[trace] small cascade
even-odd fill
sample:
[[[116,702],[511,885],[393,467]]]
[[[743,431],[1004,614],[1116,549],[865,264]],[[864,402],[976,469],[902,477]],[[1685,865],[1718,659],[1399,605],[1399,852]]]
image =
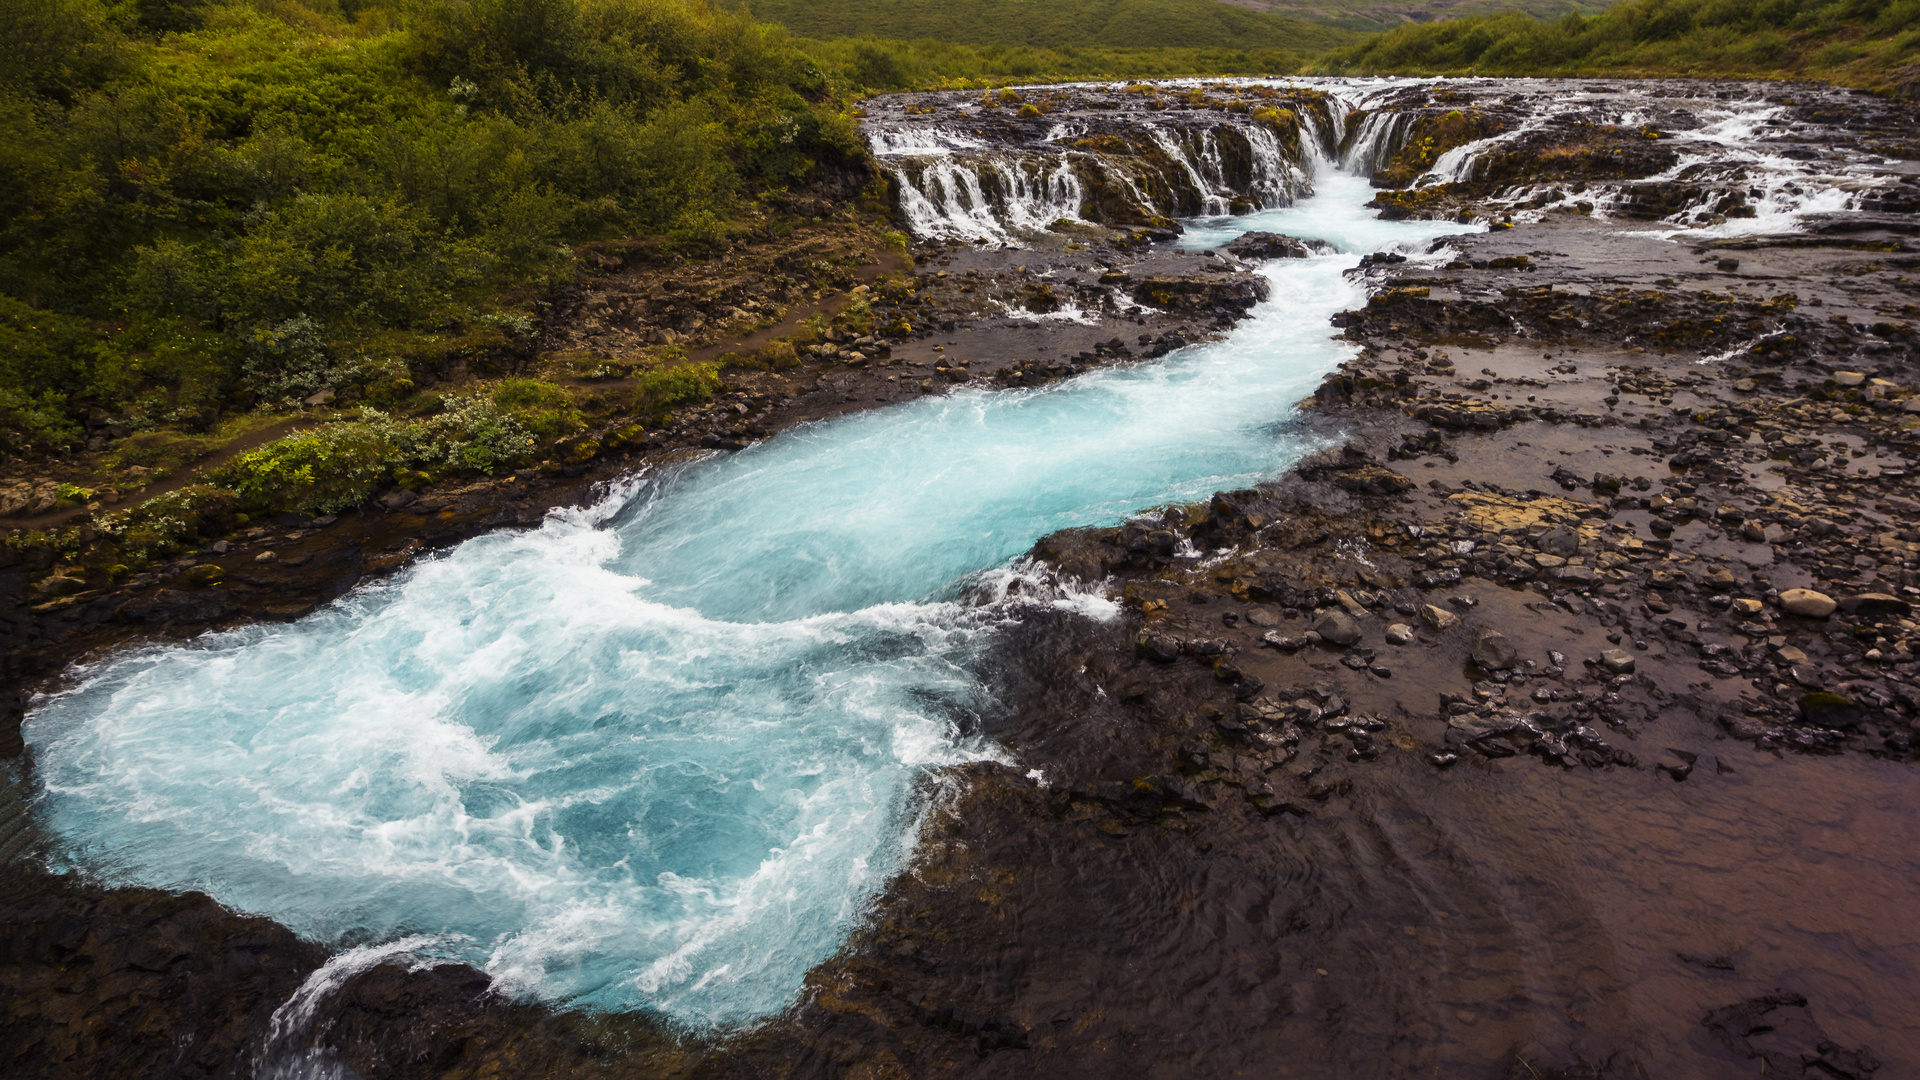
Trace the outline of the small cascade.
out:
[[[1155,146],[1177,167],[1181,170],[1192,200],[1198,203],[1175,207],[1173,216],[1190,216],[1194,214],[1209,216],[1220,216],[1229,213],[1230,200],[1219,193],[1203,174],[1193,158],[1188,155],[1176,133],[1160,128],[1152,128],[1149,135]]]
[[[1359,128],[1353,135],[1343,158],[1347,168],[1360,175],[1369,175],[1381,169],[1406,142],[1417,115],[1410,112],[1389,111],[1382,109],[1366,113],[1361,119]]]
[[[309,975],[271,1017],[268,1031],[254,1059],[254,1080],[359,1080],[358,1074],[319,1039],[313,1023],[321,1007],[357,976],[389,961],[417,957],[421,953],[451,939],[417,934],[384,944],[349,949],[337,954]]]

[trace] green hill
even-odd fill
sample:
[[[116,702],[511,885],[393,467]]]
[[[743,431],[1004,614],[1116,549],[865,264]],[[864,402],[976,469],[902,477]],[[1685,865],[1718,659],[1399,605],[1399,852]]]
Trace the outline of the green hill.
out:
[[[1473,17],[1394,30],[1328,54],[1312,67],[1321,74],[1631,75],[1724,75],[1813,78],[1910,94],[1920,85],[1920,4],[1912,0],[1625,0],[1596,16],[1567,15],[1550,21],[1514,14]]]
[[[798,36],[817,39],[874,38],[906,41],[928,39],[966,45],[1112,49],[1182,48],[1282,49],[1297,54],[1315,54],[1355,40],[1353,32],[1208,0],[752,0],[748,6],[755,17],[781,24]]]
[[[1613,0],[1397,0],[1222,0],[1239,7],[1364,32],[1376,32],[1405,26],[1470,16],[1515,12],[1540,18],[1557,18],[1571,11],[1584,15],[1602,12]]]

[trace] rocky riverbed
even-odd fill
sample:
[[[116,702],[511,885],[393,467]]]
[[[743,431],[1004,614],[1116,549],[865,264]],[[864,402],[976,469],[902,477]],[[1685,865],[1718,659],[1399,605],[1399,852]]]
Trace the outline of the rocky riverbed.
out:
[[[434,546],[538,518],[649,456],[724,451],[794,423],[970,383],[1030,387],[1227,333],[1265,296],[1259,261],[1312,253],[1280,236],[1219,248],[1160,219],[1305,194],[1254,185],[1319,145],[1373,169],[1381,214],[1473,219],[1488,229],[1360,261],[1370,299],[1329,326],[1354,352],[1288,423],[1327,445],[1272,483],[1042,542],[1018,588],[1039,597],[1098,586],[1128,610],[1104,624],[1035,604],[995,658],[999,712],[983,730],[1017,761],[947,771],[915,861],[789,1015],[723,1041],[680,1040],[639,1018],[556,1013],[490,996],[473,969],[372,964],[331,984],[312,1021],[358,1075],[1375,1075],[1379,1076],[1894,1075],[1920,1064],[1907,908],[1913,893],[1920,522],[1911,240],[1915,118],[1906,107],[1817,87],[1486,82],[1369,86],[1338,116],[1319,90],[1224,86],[1054,91],[986,106],[974,95],[907,95],[873,104],[876,145],[909,220],[931,170],[954,182],[953,150],[1007,156],[974,175],[1028,175],[1064,153],[1079,184],[1126,175],[1145,196],[1128,207],[1087,197],[1043,219],[1014,185],[960,207],[999,230],[980,237],[920,221],[914,276],[868,290],[881,333],[837,343],[796,370],[742,373],[715,404],[635,446],[603,445],[577,465],[391,501],[335,520],[289,520],[222,543],[125,590],[63,596],[7,568],[10,671],[31,678],[148,633],[187,634],[236,619],[295,617]],[[11,1069],[47,1075],[243,1075],[255,1069],[274,1016],[327,957],[280,927],[186,898],[49,876],[28,860],[7,868],[0,977]],[[1295,138],[1277,165],[1193,170],[1192,190],[1152,184],[1221,133],[1274,128],[1290,94]],[[15,714],[8,854],[37,852]],[[591,297],[557,334],[593,334]]]

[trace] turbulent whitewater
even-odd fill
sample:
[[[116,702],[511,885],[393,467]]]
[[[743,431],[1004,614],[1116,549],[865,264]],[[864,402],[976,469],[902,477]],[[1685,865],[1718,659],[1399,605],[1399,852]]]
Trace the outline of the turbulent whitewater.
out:
[[[791,1005],[807,970],[834,952],[877,889],[905,863],[939,767],[1005,753],[974,735],[989,710],[978,662],[1019,605],[987,599],[1036,538],[1066,527],[1117,522],[1154,505],[1199,498],[1276,474],[1307,447],[1288,427],[1289,411],[1344,354],[1327,317],[1365,299],[1346,272],[1361,253],[1394,246],[1420,257],[1434,237],[1468,226],[1375,221],[1364,182],[1319,166],[1315,195],[1288,207],[1212,224],[1202,243],[1259,228],[1330,240],[1342,253],[1269,265],[1273,296],[1229,340],[1034,391],[962,391],[789,431],[742,452],[636,475],[589,509],[554,514],[541,528],[478,538],[291,626],[258,626],[118,655],[78,673],[75,689],[37,704],[25,729],[42,786],[35,812],[55,842],[54,862],[114,883],[198,890],[339,948],[380,948],[418,935],[405,952],[484,967],[503,991],[571,1007],[647,1010],[694,1028],[749,1023]],[[1102,618],[1113,610],[1092,588],[1056,600]]]

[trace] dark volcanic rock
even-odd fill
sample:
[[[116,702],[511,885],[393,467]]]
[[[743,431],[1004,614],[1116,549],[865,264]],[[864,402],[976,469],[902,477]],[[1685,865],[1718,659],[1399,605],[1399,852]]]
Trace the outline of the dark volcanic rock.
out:
[[[1241,236],[1227,245],[1225,251],[1239,258],[1249,260],[1261,260],[1287,258],[1305,258],[1332,250],[1326,242],[1318,240],[1306,240],[1280,234],[1261,232],[1250,232]]]

